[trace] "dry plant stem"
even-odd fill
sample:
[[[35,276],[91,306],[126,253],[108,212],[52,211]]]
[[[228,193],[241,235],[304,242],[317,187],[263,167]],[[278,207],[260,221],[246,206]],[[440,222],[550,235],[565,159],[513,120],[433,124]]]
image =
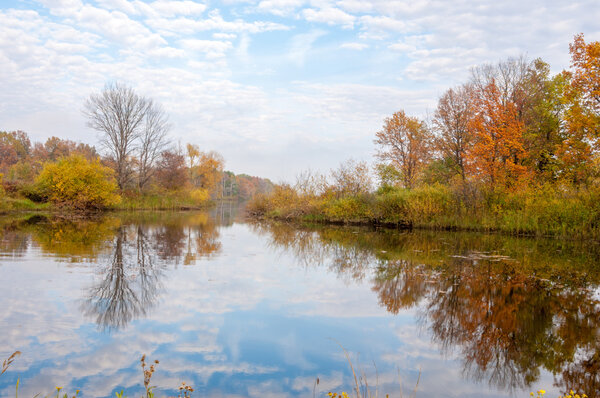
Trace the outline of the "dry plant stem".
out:
[[[376,379],[375,394],[375,398],[378,398],[378,389],[379,383],[378,370],[375,362],[373,359],[373,364],[375,369],[376,375]]]
[[[413,398],[416,396],[416,392],[420,381],[421,371],[421,369],[419,369],[419,372],[417,381],[415,387],[411,396]]]
[[[21,352],[19,351],[15,351],[14,353],[10,355],[7,359],[3,361],[2,366],[2,370],[0,371],[0,375],[5,373],[8,369],[17,356],[21,354]]]
[[[354,378],[357,398],[360,398],[360,389],[357,377],[351,360],[347,351],[343,346],[342,344],[337,341],[338,340],[333,339],[342,349],[344,352],[351,369]]]
[[[399,389],[400,394],[400,398],[403,398],[402,386],[402,382],[400,372],[399,366],[397,370],[398,372],[399,385],[400,391]]]
[[[154,387],[150,386],[151,379],[155,370],[155,365],[159,364],[159,360],[155,360],[153,364],[146,370],[146,365],[145,361],[146,357],[144,354],[141,359],[141,366],[143,370],[144,380],[144,385],[146,392],[146,397],[149,398],[153,397],[154,395],[152,391]]]

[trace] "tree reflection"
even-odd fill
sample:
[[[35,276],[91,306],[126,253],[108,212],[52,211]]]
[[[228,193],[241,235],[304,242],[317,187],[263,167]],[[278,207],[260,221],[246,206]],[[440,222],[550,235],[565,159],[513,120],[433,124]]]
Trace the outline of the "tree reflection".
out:
[[[94,317],[97,324],[102,330],[109,330],[120,329],[126,325],[133,319],[146,315],[149,309],[155,304],[161,284],[160,280],[163,275],[163,267],[156,265],[155,254],[151,251],[148,237],[142,225],[134,229],[134,238],[131,242],[125,226],[118,228],[114,241],[114,248],[110,261],[106,267],[101,269],[102,279],[88,291],[88,298],[83,305],[84,314]],[[130,252],[133,247],[135,253]]]
[[[416,308],[420,324],[430,332],[432,339],[445,354],[459,353],[463,363],[463,372],[466,377],[507,390],[526,389],[539,379],[541,369],[546,369],[554,375],[556,385],[566,391],[572,389],[585,392],[591,397],[600,395],[600,302],[594,294],[599,285],[600,277],[597,247],[586,250],[577,243],[521,239],[469,234],[398,233],[336,228],[307,228],[295,230],[284,225],[265,224],[254,228],[260,233],[270,234],[271,244],[292,252],[304,266],[315,259],[341,276],[362,279],[368,274],[381,305],[394,315],[404,309]]]
[[[182,263],[188,265],[195,263],[198,259],[214,256],[221,250],[220,235],[217,227],[210,217],[203,214],[193,214],[183,217],[173,214],[166,218],[158,219],[124,219],[123,224],[116,230],[109,259],[105,262],[106,266],[99,269],[101,277],[97,283],[89,289],[86,300],[83,304],[83,312],[88,316],[93,317],[102,330],[117,330],[123,328],[134,319],[147,316],[149,312],[156,304],[161,290],[166,269],[170,266]]]
[[[25,221],[26,224],[27,220],[16,220],[6,219],[0,219],[0,257],[19,258],[24,256],[30,243],[30,238],[28,234],[24,233],[19,226]]]

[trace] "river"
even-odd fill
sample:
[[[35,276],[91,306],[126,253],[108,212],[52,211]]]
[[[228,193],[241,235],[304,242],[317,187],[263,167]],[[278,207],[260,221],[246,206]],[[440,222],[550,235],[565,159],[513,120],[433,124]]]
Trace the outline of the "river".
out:
[[[175,396],[182,381],[195,387],[193,396],[238,397],[323,397],[330,391],[351,393],[356,384],[345,351],[352,362],[359,386],[381,396],[411,396],[416,385],[416,397],[528,397],[530,392],[544,389],[551,398],[571,389],[600,397],[600,248],[598,243],[508,237],[499,235],[460,232],[379,230],[361,227],[299,226],[243,220],[234,209],[221,207],[211,212],[170,212],[110,213],[90,218],[64,218],[52,214],[0,216],[0,362],[16,350],[23,352],[0,378],[0,396],[13,396],[19,378],[19,396],[48,395],[58,386],[71,393],[80,388],[82,397],[113,396],[122,389],[128,397],[139,396],[144,390],[140,358],[145,354],[148,361],[160,360],[151,382],[159,396]]]

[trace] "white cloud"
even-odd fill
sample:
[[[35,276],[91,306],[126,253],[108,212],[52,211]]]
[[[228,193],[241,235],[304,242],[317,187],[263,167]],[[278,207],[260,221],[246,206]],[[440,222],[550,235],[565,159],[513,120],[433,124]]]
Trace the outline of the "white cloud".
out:
[[[294,12],[303,5],[307,1],[303,0],[261,0],[257,7],[258,11],[268,12],[275,15],[282,16],[287,16]]]
[[[224,33],[216,32],[218,33],[213,33],[213,38],[223,40],[230,40],[235,39],[238,35],[234,33]]]
[[[287,55],[287,58],[294,63],[299,66],[303,65],[307,56],[312,49],[314,44],[318,39],[326,34],[326,32],[322,30],[316,30],[306,33],[298,34],[293,37],[290,43],[290,48]]]
[[[340,0],[335,3],[340,8],[351,13],[364,13],[369,12],[373,10],[373,5],[371,2],[358,0]]]
[[[405,33],[415,28],[412,24],[404,21],[392,18],[385,16],[376,16],[366,15],[359,18],[363,30],[374,30],[378,32],[396,32]]]
[[[210,58],[214,58],[223,57],[227,51],[233,47],[231,42],[227,41],[209,40],[190,39],[180,40],[179,42],[184,49],[190,50],[194,52],[198,52],[203,53]]]
[[[340,25],[346,28],[353,28],[356,17],[345,12],[338,8],[332,7],[328,7],[326,8],[318,9],[308,8],[303,10],[302,14],[307,21],[325,23],[331,25]]]
[[[258,21],[248,22],[241,19],[230,21],[224,19],[218,10],[211,10],[207,19],[196,19],[181,17],[182,18],[169,19],[160,17],[148,19],[146,24],[159,32],[165,32],[171,35],[190,35],[198,32],[209,31],[216,31],[236,33],[240,33],[245,32],[250,33],[254,33],[283,30],[289,30],[288,26],[277,23],[264,21]]]
[[[357,50],[363,50],[369,47],[369,45],[365,43],[351,42],[347,43],[345,43],[341,44],[341,48]]]
[[[163,0],[158,0],[149,4],[153,9],[163,16],[188,15],[199,15],[203,13],[207,8],[205,4],[200,3],[193,1],[187,0],[183,1]]]
[[[95,135],[86,129],[79,111],[83,98],[109,80],[123,80],[172,109],[175,139],[200,141],[227,155],[229,168],[275,177],[283,176],[279,163],[292,157],[300,169],[307,155],[324,166],[349,155],[362,157],[372,149],[368,139],[344,142],[346,155],[337,147],[327,148],[327,142],[338,142],[339,126],[355,137],[361,129],[366,137],[380,121],[381,112],[403,107],[422,115],[443,89],[463,82],[471,66],[526,52],[530,58],[540,57],[549,62],[554,73],[569,66],[568,45],[575,33],[584,32],[587,40],[600,40],[600,11],[593,0],[567,2],[534,0],[526,4],[517,0],[475,5],[470,1],[453,2],[434,0],[412,2],[376,0],[260,0],[213,2],[182,0],[39,0],[19,3],[20,9],[14,9],[10,2],[0,5],[0,61],[2,65],[0,103],[0,128],[25,129],[36,139],[45,139],[51,133],[95,143]],[[390,99],[379,97],[381,111],[371,112],[356,105],[357,93],[338,89],[342,87],[378,87],[380,92],[394,96]],[[321,124],[303,115],[312,102],[324,104],[332,116],[316,112],[325,119]],[[312,139],[302,143],[310,154],[297,154],[291,149],[313,130],[319,130],[316,147]],[[291,81],[300,81],[303,87],[314,86],[324,90],[312,93],[299,90]],[[257,163],[244,153],[250,147],[264,162]],[[345,122],[359,118],[361,127]],[[411,92],[407,98],[389,92]],[[289,170],[290,179],[298,170]],[[277,151],[290,151],[280,157]]]

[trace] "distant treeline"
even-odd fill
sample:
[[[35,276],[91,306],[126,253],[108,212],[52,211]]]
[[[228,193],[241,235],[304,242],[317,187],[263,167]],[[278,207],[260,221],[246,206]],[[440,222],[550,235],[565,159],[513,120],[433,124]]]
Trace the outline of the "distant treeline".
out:
[[[271,195],[258,197],[250,208],[254,214],[266,217],[344,222],[375,223],[443,228],[493,229],[516,233],[597,236],[600,228],[600,42],[586,43],[580,33],[570,46],[571,69],[553,76],[547,63],[539,59],[527,61],[523,56],[473,68],[468,82],[445,92],[439,99],[437,107],[428,121],[411,116],[400,110],[385,120],[382,130],[375,133],[374,142],[377,146],[376,163],[372,169],[366,162],[347,161],[328,176],[308,172],[299,176],[295,185],[279,185]],[[377,190],[373,189],[373,173],[377,179]]]
[[[43,207],[51,205],[81,209],[97,209],[109,207],[126,208],[169,208],[202,206],[209,201],[223,198],[245,200],[256,194],[269,192],[273,185],[269,180],[242,174],[238,175],[223,170],[224,162],[223,157],[214,151],[202,152],[196,145],[188,144],[185,149],[169,146],[155,153],[153,161],[140,161],[146,155],[141,147],[134,147],[120,171],[121,179],[115,178],[119,173],[119,165],[109,153],[102,156],[94,146],[55,137],[48,138],[45,142],[32,142],[24,131],[0,132],[0,210]]]

